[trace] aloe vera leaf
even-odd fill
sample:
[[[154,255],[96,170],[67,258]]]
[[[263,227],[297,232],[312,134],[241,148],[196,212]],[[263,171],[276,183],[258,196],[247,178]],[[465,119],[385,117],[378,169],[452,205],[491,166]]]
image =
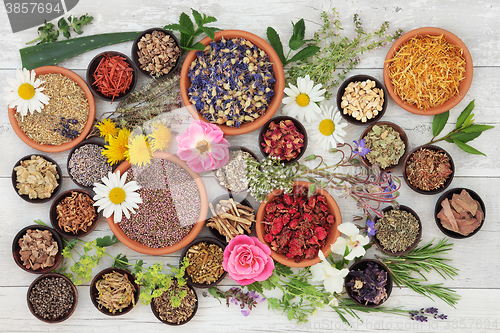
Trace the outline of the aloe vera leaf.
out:
[[[23,68],[30,70],[38,67],[45,66],[54,65],[60,62],[88,51],[101,47],[133,40],[141,33],[139,32],[122,32],[120,33],[108,33],[75,38],[68,40],[64,40],[51,43],[36,45],[23,48],[19,50],[21,57]]]

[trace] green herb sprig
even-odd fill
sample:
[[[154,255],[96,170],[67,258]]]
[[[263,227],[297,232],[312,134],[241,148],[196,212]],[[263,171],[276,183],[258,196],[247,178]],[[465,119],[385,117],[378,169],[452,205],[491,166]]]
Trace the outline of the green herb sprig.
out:
[[[471,113],[475,106],[473,99],[461,113],[457,120],[455,128],[446,135],[438,139],[437,136],[441,133],[448,121],[449,117],[449,111],[439,114],[434,116],[432,127],[433,139],[426,144],[432,144],[444,140],[447,142],[456,144],[460,148],[466,152],[472,154],[487,156],[485,154],[465,143],[479,137],[483,131],[493,128],[495,126],[474,124],[474,114]]]
[[[37,46],[39,44],[51,43],[57,41],[61,32],[65,38],[69,39],[71,36],[71,31],[72,31],[79,35],[83,33],[82,27],[91,23],[93,19],[93,17],[86,14],[79,17],[73,16],[69,16],[67,20],[64,17],[60,18],[57,25],[59,29],[56,29],[54,24],[46,21],[45,20],[44,24],[37,29],[39,37],[25,44],[31,44],[37,42]]]

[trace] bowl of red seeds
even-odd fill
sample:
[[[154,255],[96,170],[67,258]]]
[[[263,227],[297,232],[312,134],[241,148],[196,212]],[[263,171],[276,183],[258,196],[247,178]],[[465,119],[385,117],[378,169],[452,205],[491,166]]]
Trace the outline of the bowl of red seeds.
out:
[[[101,99],[112,102],[121,100],[127,97],[134,89],[136,85],[137,79],[135,68],[131,59],[127,56],[119,52],[113,51],[106,51],[95,56],[89,63],[86,74],[87,82],[94,94]]]
[[[295,181],[292,193],[283,193],[283,190],[276,189],[267,196],[267,201],[261,203],[257,213],[255,229],[259,240],[271,248],[271,258],[289,267],[308,267],[320,262],[318,252],[322,251],[326,258],[329,254],[331,246],[340,235],[338,228],[342,221],[341,212],[334,198],[325,189],[316,189],[312,195],[308,195],[309,189],[312,183],[304,181]]]

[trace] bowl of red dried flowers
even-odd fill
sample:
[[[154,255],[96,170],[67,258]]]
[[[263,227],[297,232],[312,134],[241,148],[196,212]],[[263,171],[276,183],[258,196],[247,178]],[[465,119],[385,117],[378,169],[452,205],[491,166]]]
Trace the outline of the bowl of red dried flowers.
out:
[[[304,153],[307,147],[308,141],[306,129],[304,127],[297,119],[287,116],[278,116],[268,121],[262,128],[259,135],[259,147],[262,154],[266,157],[270,156],[278,159],[287,166],[299,160]]]
[[[473,236],[480,230],[484,223],[486,211],[484,202],[477,193],[472,190],[465,188],[455,188],[449,190],[440,196],[436,203],[434,216],[438,227],[447,236],[458,239],[467,238]]]
[[[453,179],[455,171],[454,163],[450,154],[440,147],[432,145],[423,145],[416,148],[409,152],[404,160],[403,167],[403,178],[408,186],[417,193],[431,195],[439,193],[446,189],[451,183]]]
[[[321,261],[317,252],[322,251],[325,257],[329,255],[331,245],[336,241],[340,234],[338,227],[342,221],[341,212],[336,202],[330,194],[324,189],[316,189],[313,195],[308,195],[308,191],[312,183],[301,181],[295,181],[292,192],[287,194],[278,189],[268,194],[267,201],[261,203],[258,210],[256,220],[256,232],[260,241],[271,248],[271,257],[282,264],[292,267],[309,267]]]

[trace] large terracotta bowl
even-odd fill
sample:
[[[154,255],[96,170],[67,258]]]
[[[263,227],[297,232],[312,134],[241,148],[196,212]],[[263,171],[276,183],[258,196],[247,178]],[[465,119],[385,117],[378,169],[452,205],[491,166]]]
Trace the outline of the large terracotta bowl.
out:
[[[42,145],[29,138],[21,129],[15,116],[15,108],[9,108],[8,112],[10,123],[18,137],[29,146],[43,152],[61,152],[72,148],[85,139],[92,128],[96,113],[95,101],[92,93],[84,79],[74,72],[65,68],[57,66],[45,66],[34,69],[37,75],[40,75],[54,73],[59,73],[71,79],[77,83],[83,91],[88,101],[89,109],[88,119],[80,135],[71,141],[58,145]]]
[[[459,94],[454,96],[441,105],[425,110],[419,109],[414,105],[406,104],[394,91],[394,87],[390,78],[389,77],[388,63],[385,63],[383,69],[383,78],[388,92],[392,99],[403,109],[412,113],[422,115],[436,115],[448,111],[457,105],[465,96],[471,85],[473,76],[473,64],[471,55],[465,44],[461,41],[459,37],[448,31],[440,28],[432,27],[421,27],[423,28],[414,29],[403,35],[392,45],[387,54],[385,61],[392,59],[397,51],[401,46],[412,38],[419,36],[424,36],[428,35],[435,36],[443,35],[449,43],[459,46],[463,51],[463,56],[466,62],[465,78],[459,83]]]
[[[224,30],[215,33],[215,41],[219,41],[223,36],[225,39],[242,38],[250,41],[262,50],[266,52],[271,63],[273,63],[273,73],[276,80],[274,87],[274,94],[264,115],[261,116],[252,122],[243,124],[238,128],[224,125],[218,125],[226,135],[238,135],[248,133],[259,128],[267,122],[274,115],[281,103],[283,97],[285,84],[285,79],[283,67],[278,55],[270,45],[263,39],[249,32],[238,30]],[[196,57],[196,51],[190,51],[187,55],[181,70],[180,86],[182,99],[191,115],[197,119],[201,119],[208,122],[196,109],[189,100],[188,94],[188,90],[191,84],[188,74],[191,63]],[[207,45],[212,41],[208,36],[200,41],[203,45]]]
[[[197,221],[193,226],[192,230],[178,243],[174,245],[160,248],[152,248],[142,244],[139,242],[131,239],[123,232],[118,223],[114,223],[113,215],[106,219],[111,230],[114,234],[124,245],[137,252],[150,255],[163,255],[175,252],[187,246],[196,237],[203,227],[207,215],[208,207],[208,200],[205,186],[199,174],[190,169],[189,166],[176,155],[164,152],[155,152],[153,156],[155,158],[168,160],[184,168],[193,178],[198,188],[200,196],[201,206],[200,212]],[[127,160],[119,165],[115,172],[120,171],[121,175],[130,168],[131,165]]]
[[[334,225],[330,227],[330,231],[326,239],[326,243],[321,250],[326,258],[329,254],[331,245],[335,243],[340,234],[338,227],[342,222],[341,212],[334,198],[324,189],[317,189],[315,194],[320,194],[325,196],[327,201],[327,206],[332,214],[334,215],[335,221]],[[275,197],[281,194],[281,190],[275,190],[267,195],[267,201],[261,203],[257,213],[255,227],[257,236],[261,242],[271,247],[269,243],[264,240],[265,230],[264,224],[263,222],[265,214],[265,208],[268,203],[273,201]],[[277,253],[271,250],[271,257],[282,264],[291,267],[306,267],[311,266],[320,262],[319,256],[317,256],[313,259],[304,259],[297,263],[293,260],[286,258],[286,255]],[[293,186],[302,186],[308,189],[313,184],[305,181],[295,181]]]

